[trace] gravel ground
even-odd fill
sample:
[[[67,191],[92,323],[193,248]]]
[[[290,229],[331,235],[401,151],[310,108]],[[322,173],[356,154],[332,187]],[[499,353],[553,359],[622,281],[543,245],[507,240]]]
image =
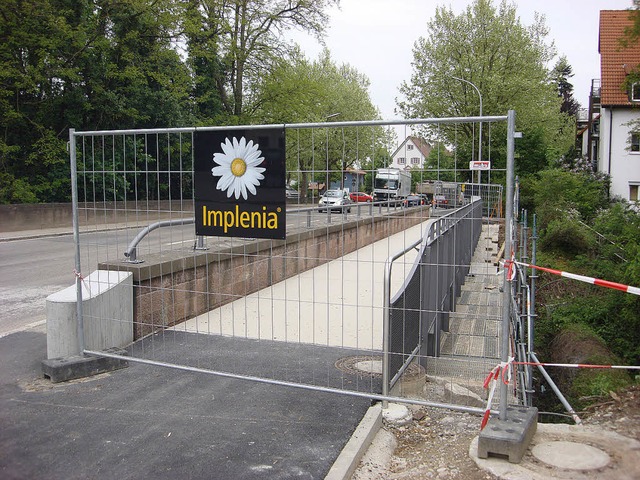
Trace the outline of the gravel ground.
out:
[[[413,413],[413,421],[403,426],[394,426],[386,423],[367,452],[354,475],[352,480],[430,479],[491,480],[499,478],[480,469],[469,456],[469,447],[473,438],[479,434],[480,416],[440,409],[424,407],[410,407]],[[633,439],[640,440],[640,386],[635,386],[621,392],[614,393],[580,414],[585,425],[599,426]]]

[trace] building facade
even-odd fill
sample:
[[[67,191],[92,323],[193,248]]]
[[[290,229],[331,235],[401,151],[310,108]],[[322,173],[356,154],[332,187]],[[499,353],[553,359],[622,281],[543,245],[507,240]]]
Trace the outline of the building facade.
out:
[[[389,167],[403,170],[416,169],[420,169],[424,168],[425,163],[433,147],[424,140],[414,136],[408,136],[395,151],[392,156],[392,161]]]
[[[637,39],[624,46],[621,41],[625,34],[625,29],[634,23],[629,10],[605,10],[600,12],[599,50],[601,61],[601,76],[598,97],[594,97],[593,88],[590,102],[592,113],[590,135],[592,148],[591,159],[598,171],[609,174],[611,178],[611,197],[617,196],[632,202],[639,202],[640,174],[640,79],[632,74],[640,69],[640,43]]]

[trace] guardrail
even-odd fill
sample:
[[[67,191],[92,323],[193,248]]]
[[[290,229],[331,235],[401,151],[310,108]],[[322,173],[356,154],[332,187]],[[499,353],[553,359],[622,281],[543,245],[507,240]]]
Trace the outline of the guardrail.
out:
[[[441,306],[454,303],[469,268],[474,250],[480,235],[482,218],[482,200],[477,196],[470,203],[432,221],[423,237],[388,258],[385,265],[384,286],[383,341],[383,395],[387,394],[411,362],[421,350],[428,355],[439,355],[439,332],[447,323],[446,313]],[[420,251],[403,289],[392,300],[391,295],[391,273],[394,262],[420,245]],[[443,242],[448,242],[447,248],[443,248]],[[394,334],[401,331],[401,335]]]

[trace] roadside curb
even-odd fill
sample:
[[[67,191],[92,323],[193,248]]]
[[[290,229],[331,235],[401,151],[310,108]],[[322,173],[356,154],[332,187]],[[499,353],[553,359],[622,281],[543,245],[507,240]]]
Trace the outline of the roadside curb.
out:
[[[55,232],[50,232],[44,231],[40,233],[20,233],[16,235],[6,234],[7,236],[0,237],[0,243],[13,241],[24,240],[37,239],[42,238],[64,236],[72,235],[74,233],[71,231]]]
[[[324,480],[347,480],[351,478],[364,454],[367,450],[376,435],[382,426],[382,405],[379,403],[370,407],[345,446],[342,450],[326,476]]]

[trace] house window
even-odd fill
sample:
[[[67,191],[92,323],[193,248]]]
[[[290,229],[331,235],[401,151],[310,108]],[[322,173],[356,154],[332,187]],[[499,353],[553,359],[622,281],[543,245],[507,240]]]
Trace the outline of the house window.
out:
[[[404,165],[405,163],[405,157],[400,157],[397,159],[397,163],[401,165]]]
[[[631,85],[630,94],[630,100],[633,102],[640,102],[640,82],[636,82]]]
[[[632,133],[631,136],[631,142],[630,150],[631,152],[640,153],[640,133]]]
[[[639,185],[629,185],[629,200],[632,201],[636,202],[639,200],[638,195],[638,191]]]
[[[415,145],[409,144],[407,144],[407,150],[413,150],[414,146]]]
[[[411,160],[411,164],[414,165],[418,165],[420,162],[420,158],[418,157],[412,157]]]

